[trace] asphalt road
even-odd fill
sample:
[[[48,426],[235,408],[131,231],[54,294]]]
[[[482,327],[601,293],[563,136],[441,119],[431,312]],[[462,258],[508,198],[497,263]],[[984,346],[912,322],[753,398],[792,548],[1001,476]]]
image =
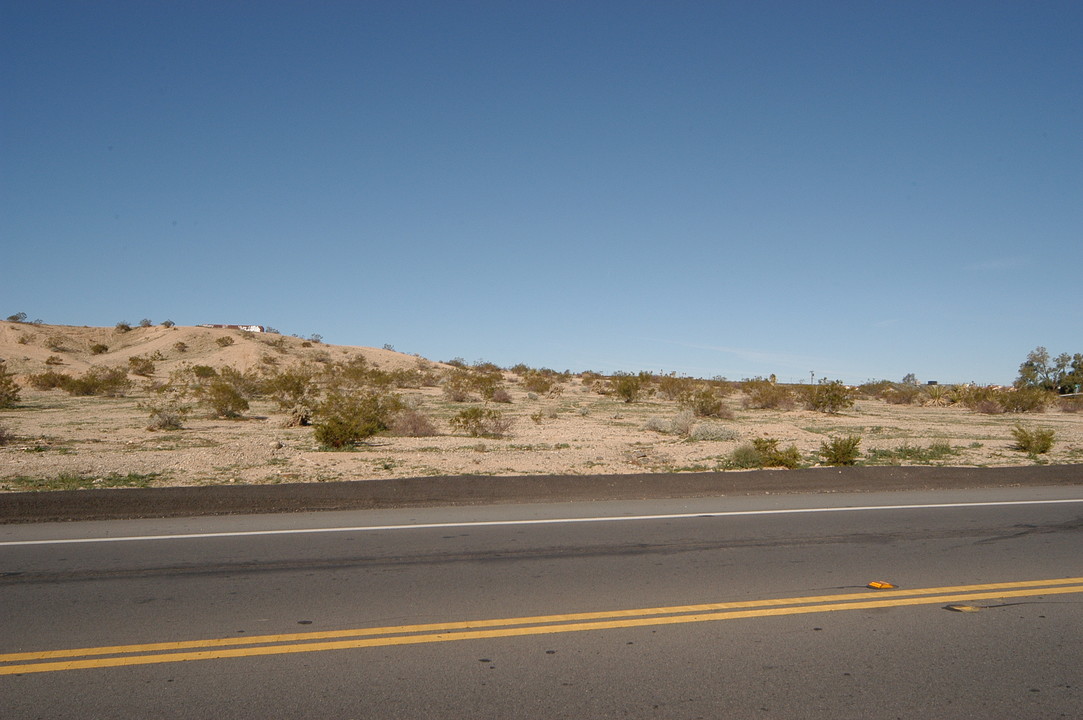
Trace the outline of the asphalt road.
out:
[[[1083,487],[1034,487],[926,492],[800,495],[445,508],[0,526],[0,718],[234,718],[269,717],[367,718],[755,718],[1080,718],[1083,709]],[[869,589],[867,583],[889,580],[895,589]]]

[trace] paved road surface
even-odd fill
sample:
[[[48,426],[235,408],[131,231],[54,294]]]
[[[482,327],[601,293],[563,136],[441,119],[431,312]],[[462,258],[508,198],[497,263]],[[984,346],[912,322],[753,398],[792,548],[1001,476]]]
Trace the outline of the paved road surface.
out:
[[[756,718],[1083,718],[1083,491],[1064,487],[586,503],[0,526],[0,715],[4,718],[211,718],[294,717],[345,718]],[[873,580],[891,581],[897,589],[868,589]]]

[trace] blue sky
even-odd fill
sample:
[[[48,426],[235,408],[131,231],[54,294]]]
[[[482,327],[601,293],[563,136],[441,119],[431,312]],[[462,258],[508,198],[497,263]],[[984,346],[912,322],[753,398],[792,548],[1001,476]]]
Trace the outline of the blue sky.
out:
[[[867,379],[879,378],[1008,383],[1033,347],[1083,353],[1083,4],[1076,2],[817,3],[797,2],[45,2],[5,3],[0,12],[0,234],[0,318],[21,311],[50,323],[111,326],[119,321],[258,323],[340,344],[392,346],[424,357],[602,371],[670,371],[698,376]]]

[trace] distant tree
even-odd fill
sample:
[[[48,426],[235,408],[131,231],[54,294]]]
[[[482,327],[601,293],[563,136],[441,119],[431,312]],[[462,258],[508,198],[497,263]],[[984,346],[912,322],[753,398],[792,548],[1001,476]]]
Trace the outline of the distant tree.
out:
[[[139,323],[139,327],[144,328],[150,328],[153,324],[152,320],[148,318],[142,318]]]
[[[171,320],[167,319],[161,323],[161,326],[166,328],[170,328],[174,327],[175,323]]]
[[[1052,359],[1046,347],[1039,346],[1028,354],[1026,359],[1019,367],[1019,375],[1015,383],[1016,387],[1035,387],[1060,393],[1067,393],[1075,391],[1077,387],[1083,383],[1083,354],[1070,355],[1065,352]]]
[[[24,312],[20,312],[7,317],[6,320],[9,322],[22,323],[26,322],[28,315]]]
[[[904,385],[918,385],[919,383],[917,376],[913,373],[908,373],[902,378],[901,383]]]

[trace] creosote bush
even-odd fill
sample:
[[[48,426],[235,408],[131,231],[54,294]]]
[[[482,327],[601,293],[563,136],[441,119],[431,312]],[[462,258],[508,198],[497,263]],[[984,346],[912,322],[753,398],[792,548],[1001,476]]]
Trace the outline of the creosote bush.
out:
[[[29,376],[28,379],[32,387],[39,390],[61,389],[74,396],[102,396],[121,397],[131,388],[132,383],[123,369],[115,368],[93,367],[80,377],[75,377],[67,374],[50,371]]]
[[[618,372],[613,375],[609,381],[611,392],[626,403],[634,403],[638,401],[645,389],[644,372],[637,375],[633,375],[629,373]]]
[[[1014,449],[1033,455],[1045,454],[1051,450],[1055,441],[1055,430],[1047,428],[1040,428],[1029,429],[1017,424],[1011,431],[1016,442]]]
[[[109,348],[107,345],[101,343],[97,343],[90,346],[90,351],[92,355],[100,355],[108,352]]]
[[[824,465],[837,466],[851,466],[856,464],[860,454],[858,447],[861,441],[860,436],[851,435],[844,437],[837,437],[821,442],[819,453]]]
[[[730,457],[730,464],[735,467],[746,469],[768,467],[781,467],[789,469],[797,468],[801,462],[801,457],[798,449],[794,444],[784,450],[778,447],[779,440],[765,437],[753,439],[750,444],[744,444],[734,450]]]
[[[191,406],[184,404],[178,396],[171,396],[156,399],[139,405],[140,409],[148,412],[150,419],[146,429],[153,431],[179,430],[184,428],[184,421],[191,410]]]
[[[215,339],[216,344],[223,348],[228,347],[234,344],[235,342],[233,338],[229,336],[222,336]]]
[[[502,437],[506,435],[512,426],[514,421],[510,418],[503,416],[500,412],[489,408],[472,407],[462,410],[448,421],[453,428],[463,431],[474,437]]]
[[[155,368],[154,362],[149,357],[139,356],[133,356],[128,359],[129,368],[129,372],[136,375],[147,377],[153,375]]]
[[[314,438],[324,448],[341,449],[388,429],[390,420],[402,407],[399,397],[374,390],[361,392],[345,393],[337,391],[332,391],[318,407],[314,427]]]
[[[789,389],[778,384],[772,375],[771,379],[756,378],[744,381],[741,386],[746,396],[743,406],[753,409],[769,409],[788,410],[792,408],[794,404],[793,394]]]
[[[0,408],[5,408],[14,407],[20,398],[20,388],[14,379],[14,375],[6,369],[6,364],[4,360],[0,360]]]
[[[832,381],[821,380],[817,385],[802,385],[798,391],[806,409],[831,414],[835,414],[854,405],[854,393],[840,381],[836,380]]]

